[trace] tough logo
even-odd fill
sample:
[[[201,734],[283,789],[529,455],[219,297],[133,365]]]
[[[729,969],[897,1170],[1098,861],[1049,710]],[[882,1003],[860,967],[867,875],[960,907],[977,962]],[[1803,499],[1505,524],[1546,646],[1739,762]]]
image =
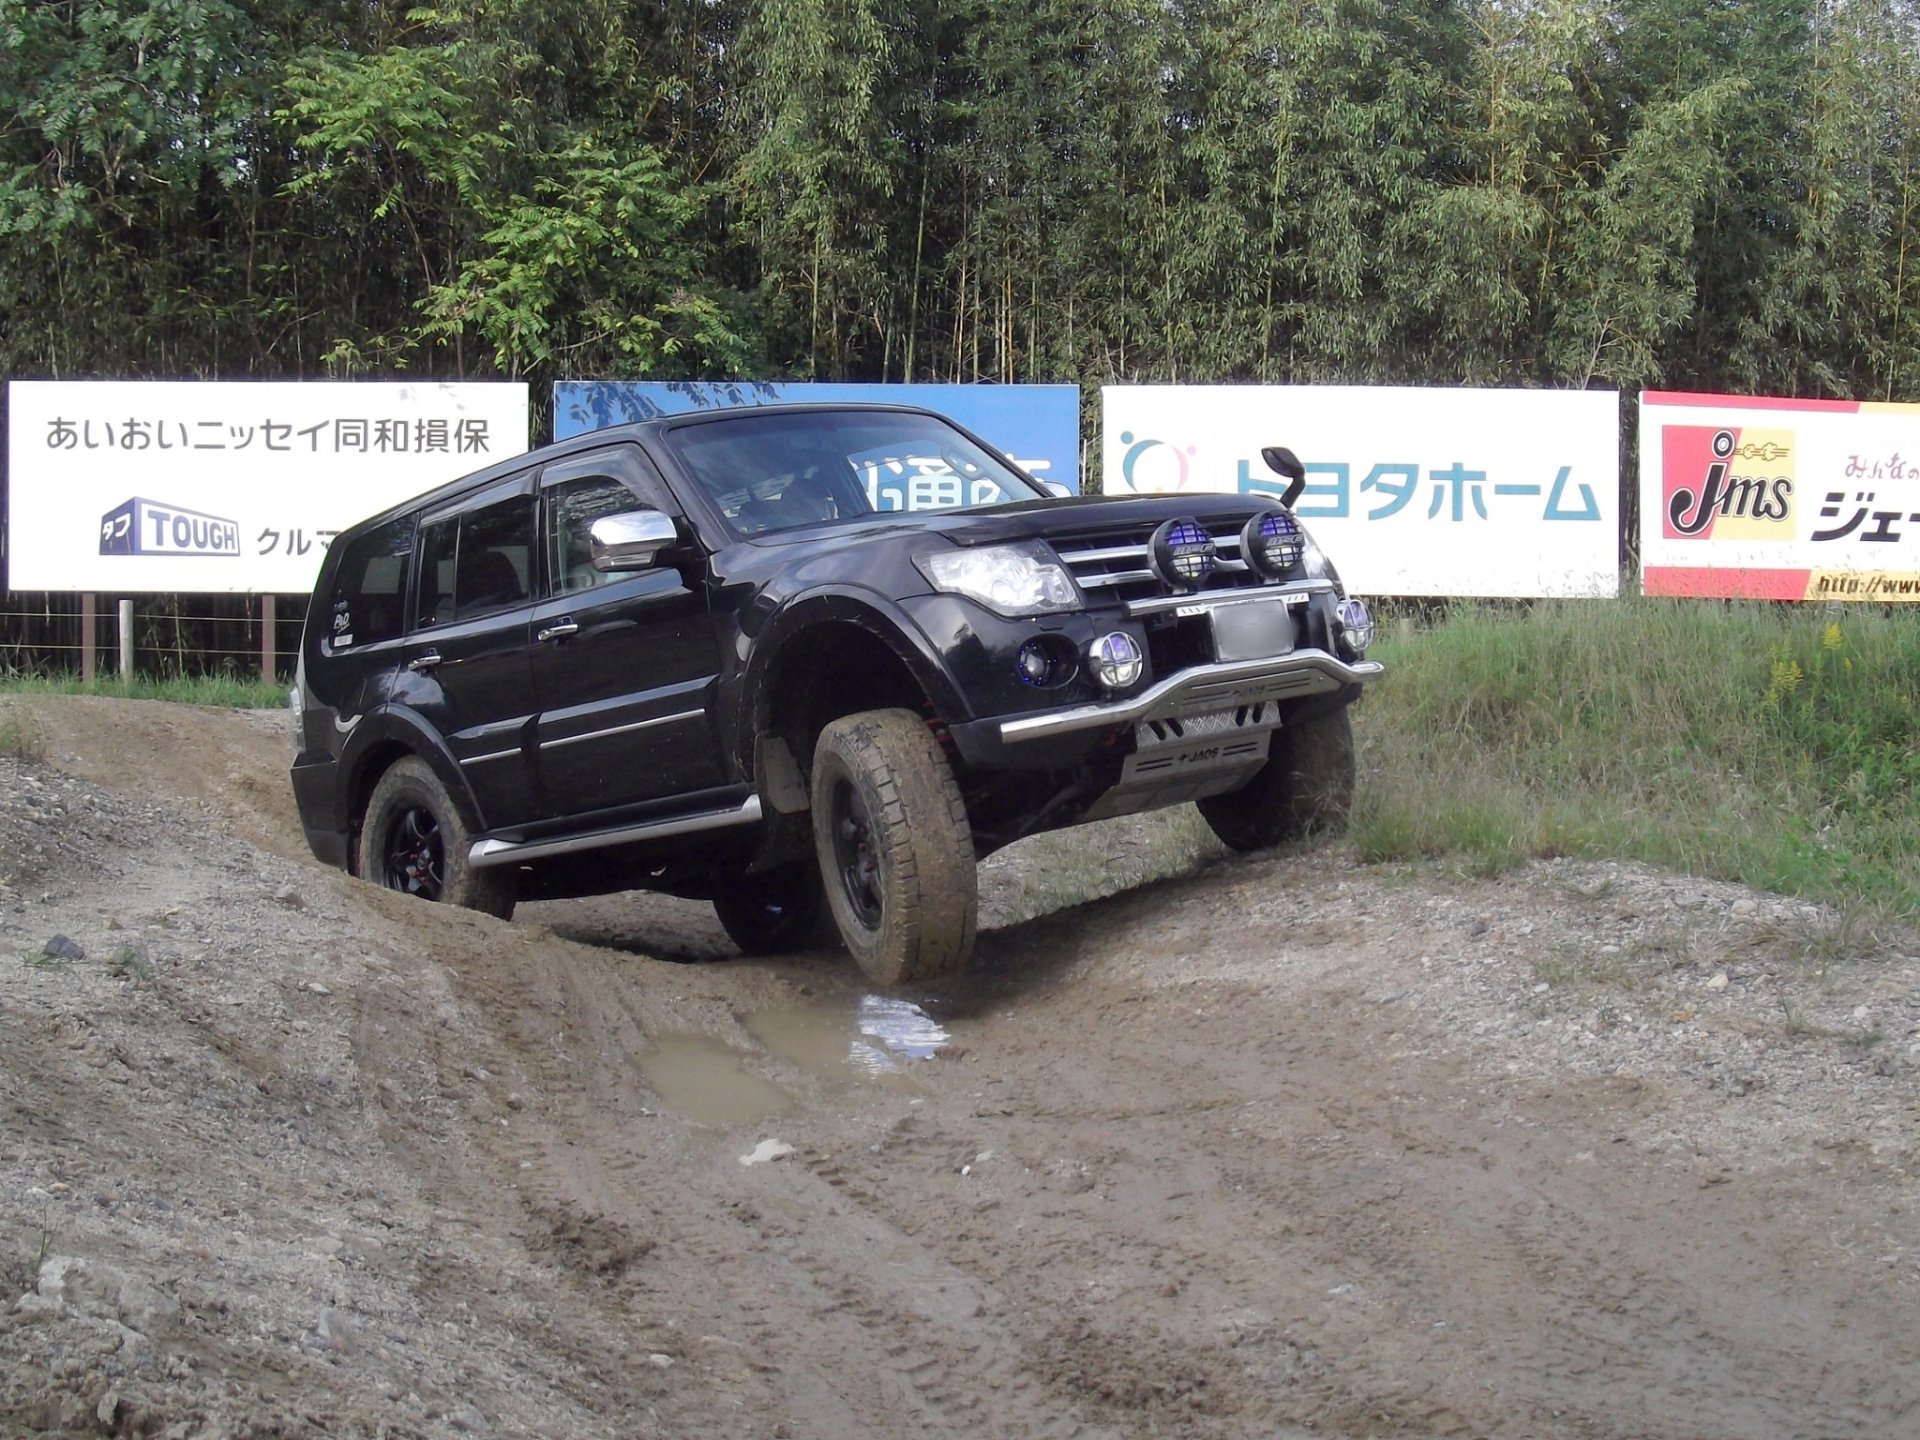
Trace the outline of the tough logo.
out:
[[[99,555],[238,556],[241,552],[237,523],[135,496],[105,515],[100,522]]]

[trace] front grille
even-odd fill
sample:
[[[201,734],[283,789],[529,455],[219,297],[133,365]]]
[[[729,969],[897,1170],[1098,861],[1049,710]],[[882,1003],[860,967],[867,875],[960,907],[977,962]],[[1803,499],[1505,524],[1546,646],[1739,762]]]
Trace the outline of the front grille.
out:
[[[1132,600],[1155,598],[1175,593],[1152,571],[1148,544],[1156,526],[1135,524],[1059,534],[1047,538],[1090,600],[1099,603],[1107,599]],[[1200,588],[1202,593],[1239,588],[1263,583],[1241,556],[1240,531],[1249,516],[1219,518],[1203,523],[1219,556],[1215,571]]]

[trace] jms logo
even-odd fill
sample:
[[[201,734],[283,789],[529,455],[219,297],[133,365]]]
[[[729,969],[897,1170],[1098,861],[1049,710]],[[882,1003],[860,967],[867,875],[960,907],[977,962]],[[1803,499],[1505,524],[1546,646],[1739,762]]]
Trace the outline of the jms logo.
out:
[[[1781,540],[1793,538],[1793,431],[1671,426],[1663,431],[1663,531],[1668,538]]]

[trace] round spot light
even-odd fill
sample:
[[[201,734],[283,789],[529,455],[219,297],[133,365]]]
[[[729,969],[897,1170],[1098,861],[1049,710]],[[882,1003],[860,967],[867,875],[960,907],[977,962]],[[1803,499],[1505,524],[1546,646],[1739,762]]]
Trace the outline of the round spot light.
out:
[[[1290,512],[1277,511],[1251,517],[1241,534],[1242,555],[1255,572],[1271,579],[1278,579],[1297,567],[1304,556],[1305,538],[1300,526]]]
[[[1152,566],[1161,579],[1176,589],[1197,589],[1214,571],[1218,562],[1217,550],[1211,537],[1197,521],[1190,519],[1178,519],[1165,522],[1154,532],[1149,544],[1149,553]]]
[[[1374,638],[1374,623],[1366,603],[1358,598],[1350,598],[1340,602],[1335,613],[1340,629],[1342,646],[1357,656],[1365,652]]]
[[[1114,631],[1096,638],[1089,647],[1089,661],[1093,674],[1102,686],[1109,689],[1123,689],[1136,683],[1144,671],[1144,656],[1137,641],[1126,631]]]

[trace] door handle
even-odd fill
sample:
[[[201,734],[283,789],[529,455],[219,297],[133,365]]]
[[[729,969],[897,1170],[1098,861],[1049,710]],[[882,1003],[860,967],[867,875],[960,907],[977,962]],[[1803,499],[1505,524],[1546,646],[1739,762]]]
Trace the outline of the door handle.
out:
[[[429,651],[409,661],[406,668],[410,671],[417,673],[422,673],[429,670],[442,663],[442,656],[436,651]]]
[[[539,630],[536,635],[537,641],[544,642],[566,638],[578,632],[579,626],[571,617],[566,617],[552,625]]]

